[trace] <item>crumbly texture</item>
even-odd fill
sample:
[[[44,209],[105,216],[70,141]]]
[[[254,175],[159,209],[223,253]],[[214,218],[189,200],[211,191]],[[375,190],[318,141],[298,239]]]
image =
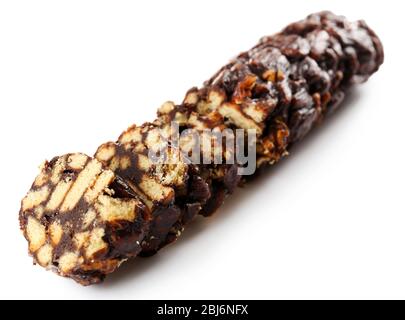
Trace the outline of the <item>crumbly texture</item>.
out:
[[[29,252],[34,257],[34,261],[43,267],[51,269],[63,276],[70,277],[82,284],[86,285],[99,282],[109,273],[113,272],[121,263],[129,258],[137,255],[141,250],[141,242],[147,233],[150,217],[147,209],[132,189],[119,179],[113,171],[104,169],[101,162],[82,154],[68,154],[54,159],[44,164],[30,191],[22,201],[22,207],[20,213],[20,222],[21,228],[29,244]]]
[[[159,128],[151,124],[146,124],[140,127],[132,126],[121,135],[117,143],[110,142],[100,146],[94,156],[107,167],[113,170],[129,184],[136,192],[151,212],[152,218],[148,235],[142,241],[142,251],[143,255],[152,255],[161,247],[172,227],[181,215],[181,211],[175,200],[178,195],[186,190],[189,177],[189,165],[185,163],[178,152],[174,152],[173,148],[167,149],[166,156],[171,158],[173,164],[166,164],[152,161],[149,156],[149,152],[152,148],[157,152],[160,145],[165,142],[159,132]]]
[[[353,85],[364,82],[379,69],[384,59],[383,47],[375,33],[362,21],[352,22],[328,12],[320,12],[288,26],[278,34],[262,38],[256,46],[241,54],[221,69],[200,88],[191,88],[180,105],[168,101],[159,108],[156,120],[141,126],[134,125],[123,132],[116,142],[105,143],[99,147],[93,159],[81,154],[66,155],[45,163],[31,190],[23,200],[20,216],[21,227],[29,243],[29,250],[38,264],[55,270],[62,275],[71,277],[83,284],[99,282],[107,274],[113,271],[125,260],[136,255],[149,256],[178,238],[188,223],[198,215],[211,216],[243,180],[238,174],[238,165],[211,163],[218,158],[224,163],[233,155],[217,147],[225,142],[207,135],[206,129],[222,132],[227,130],[234,134],[236,129],[254,129],[257,137],[257,168],[275,164],[288,154],[293,145],[302,139],[329,114],[339,107],[348,91]],[[152,162],[148,156],[185,129],[192,133],[181,138],[178,146],[170,144],[165,156],[177,160],[170,164]],[[187,161],[195,146],[193,135],[205,142],[197,157],[211,161],[193,164]],[[180,132],[172,132],[171,122],[178,123]]]

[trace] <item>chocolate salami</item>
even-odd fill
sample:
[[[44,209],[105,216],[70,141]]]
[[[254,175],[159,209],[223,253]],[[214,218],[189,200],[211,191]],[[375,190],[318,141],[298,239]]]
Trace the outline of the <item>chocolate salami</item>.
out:
[[[232,160],[237,151],[228,149],[228,136],[239,137],[238,132],[243,131],[244,151],[254,149],[254,169],[275,164],[289,153],[291,147],[302,139],[320,122],[340,106],[349,89],[356,84],[364,82],[379,69],[384,60],[383,46],[377,36],[363,21],[351,22],[330,12],[321,12],[309,16],[304,20],[293,23],[277,34],[262,38],[254,48],[242,53],[221,69],[201,87],[189,89],[181,105],[166,101],[159,109],[157,117],[153,122],[127,128],[116,141],[102,144],[93,158],[79,153],[64,155],[44,164],[29,193],[23,200],[20,215],[21,228],[29,243],[29,251],[36,263],[85,285],[100,282],[123,262],[135,256],[150,256],[179,237],[187,224],[198,215],[211,216],[236,187],[245,181],[240,170],[247,164]],[[254,144],[248,138],[253,131]]]

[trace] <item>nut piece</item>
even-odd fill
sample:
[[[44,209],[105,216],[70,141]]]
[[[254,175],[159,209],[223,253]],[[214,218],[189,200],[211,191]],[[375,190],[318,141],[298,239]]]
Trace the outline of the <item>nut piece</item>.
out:
[[[147,209],[141,201],[134,196],[135,192],[111,171],[103,168],[102,163],[83,154],[69,154],[45,163],[38,177],[52,177],[43,185],[37,182],[43,178],[37,178],[27,196],[23,199],[20,214],[20,226],[29,244],[29,251],[39,265],[52,269],[63,276],[70,277],[85,285],[101,281],[105,275],[115,270],[123,261],[138,254],[141,250],[140,242],[144,239],[147,232],[150,218]],[[43,208],[41,217],[38,217],[38,208]]]

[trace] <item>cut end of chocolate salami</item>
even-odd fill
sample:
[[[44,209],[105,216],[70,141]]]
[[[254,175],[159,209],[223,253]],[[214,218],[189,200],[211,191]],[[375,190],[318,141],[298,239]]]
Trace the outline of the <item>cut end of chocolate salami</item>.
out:
[[[132,189],[112,171],[104,169],[100,161],[78,153],[65,155],[44,163],[30,191],[22,201],[20,216],[20,226],[29,244],[29,252],[33,257],[35,262],[43,267],[51,269],[63,276],[69,277],[84,285],[88,285],[102,281],[106,274],[113,272],[123,262],[129,258],[137,255],[141,250],[141,243],[148,230],[149,215],[148,210]]]

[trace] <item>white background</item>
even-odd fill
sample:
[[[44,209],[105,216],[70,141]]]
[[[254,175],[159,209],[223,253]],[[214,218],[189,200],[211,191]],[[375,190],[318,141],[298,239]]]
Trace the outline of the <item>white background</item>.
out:
[[[1,161],[0,290],[0,298],[45,298],[218,299],[405,298],[405,169],[404,133],[405,111],[403,12],[398,1],[349,1],[110,1],[14,1],[0,1],[0,113]],[[101,142],[114,140],[128,125],[154,119],[156,108],[166,100],[180,101],[188,88],[200,84],[237,53],[250,48],[262,36],[276,32],[291,22],[325,8],[353,19],[363,18],[378,33],[385,45],[386,61],[381,70],[366,84],[355,90],[343,109],[312,134],[284,161],[250,185],[236,193],[212,219],[199,219],[189,227],[181,240],[149,259],[138,259],[126,264],[102,285],[85,288],[32,265],[27,253],[27,244],[20,232],[17,218],[21,199],[28,190],[42,161],[55,155],[76,151],[92,154]]]

